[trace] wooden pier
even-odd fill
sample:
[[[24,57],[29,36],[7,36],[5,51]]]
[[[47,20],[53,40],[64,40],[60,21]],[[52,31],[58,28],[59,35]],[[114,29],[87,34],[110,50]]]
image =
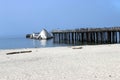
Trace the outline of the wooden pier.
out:
[[[54,38],[53,39],[54,43],[59,43],[74,44],[109,44],[120,43],[120,27],[112,27],[110,28],[83,28],[71,30],[53,30],[52,33]]]

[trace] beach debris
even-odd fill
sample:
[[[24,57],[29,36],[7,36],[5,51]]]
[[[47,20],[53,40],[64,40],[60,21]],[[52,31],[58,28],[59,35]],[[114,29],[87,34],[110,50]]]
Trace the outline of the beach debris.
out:
[[[6,55],[18,54],[23,53],[28,53],[33,52],[31,50],[29,51],[24,51],[14,52],[6,53]]]
[[[96,74],[94,77],[97,78]]]
[[[71,49],[82,49],[84,47],[74,47]]]
[[[110,74],[109,77],[112,77]]]

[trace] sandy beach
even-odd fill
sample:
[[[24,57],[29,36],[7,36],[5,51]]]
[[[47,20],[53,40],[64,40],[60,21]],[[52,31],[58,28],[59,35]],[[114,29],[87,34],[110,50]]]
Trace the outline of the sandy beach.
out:
[[[120,78],[120,44],[115,44],[111,45],[104,45],[86,46],[78,46],[60,47],[41,48],[29,49],[23,49],[5,50],[0,50],[0,80],[119,80]],[[27,51],[29,50],[33,51],[29,53],[24,53],[7,55],[6,53],[14,52],[19,51]]]

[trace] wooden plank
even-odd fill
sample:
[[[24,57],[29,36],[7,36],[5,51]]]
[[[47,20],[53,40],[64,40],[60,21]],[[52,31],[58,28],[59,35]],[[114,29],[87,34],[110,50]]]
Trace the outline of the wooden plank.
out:
[[[29,53],[33,51],[20,51],[18,52],[14,52],[6,53],[6,55],[18,54],[23,53]]]

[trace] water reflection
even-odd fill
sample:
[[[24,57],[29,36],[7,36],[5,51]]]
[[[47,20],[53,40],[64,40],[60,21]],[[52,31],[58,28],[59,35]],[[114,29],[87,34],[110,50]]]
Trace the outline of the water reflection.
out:
[[[47,40],[34,40],[33,38],[33,44],[34,48],[45,47],[47,44]]]
[[[33,38],[33,43],[32,44],[34,48],[47,47],[51,47],[64,46],[70,46],[72,44],[59,43],[53,43],[53,39],[47,40],[34,40]]]
[[[40,40],[40,45],[44,47],[47,45],[47,40]]]
[[[38,48],[39,46],[39,41],[38,40],[34,40],[33,38],[33,46],[34,48]]]

